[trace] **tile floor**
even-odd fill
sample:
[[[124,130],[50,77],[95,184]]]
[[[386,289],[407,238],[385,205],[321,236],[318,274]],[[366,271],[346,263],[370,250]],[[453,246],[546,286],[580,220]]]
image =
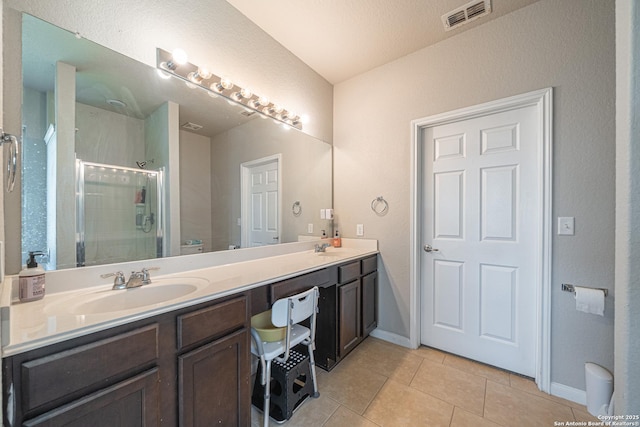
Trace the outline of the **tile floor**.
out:
[[[319,398],[307,400],[284,425],[285,427],[310,426],[346,426],[350,427],[401,426],[449,426],[454,427],[471,426],[475,427],[504,426],[554,426],[554,422],[579,421],[597,421],[584,406],[540,392],[532,380],[495,368],[427,347],[411,350],[369,337],[335,368],[330,373],[318,368]],[[262,413],[252,407],[252,426],[262,426]],[[271,427],[279,425],[271,420]]]

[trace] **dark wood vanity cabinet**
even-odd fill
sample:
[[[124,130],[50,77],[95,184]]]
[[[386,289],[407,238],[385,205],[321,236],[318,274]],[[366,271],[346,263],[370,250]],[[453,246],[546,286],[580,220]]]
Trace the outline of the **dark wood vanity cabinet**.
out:
[[[251,422],[250,375],[250,316],[267,309],[278,299],[318,286],[320,290],[319,310],[317,319],[315,359],[318,366],[330,370],[377,326],[377,254],[365,258],[321,269],[245,292],[115,327],[3,358],[3,423],[4,427],[25,426],[121,427],[164,426],[198,427],[207,426],[249,426]]]
[[[366,258],[343,265],[338,268],[338,290],[339,336],[339,358],[343,358],[376,328],[377,324],[377,255]]]
[[[179,310],[22,353],[3,359],[4,380],[3,385],[3,422],[5,427],[22,426],[132,427],[137,426],[250,426],[250,377],[249,298],[244,293],[223,300],[218,300]]]
[[[377,327],[377,254],[353,261],[319,270],[252,290],[252,315],[267,310],[278,299],[308,290],[314,286],[318,286],[320,293],[316,332],[316,349],[314,353],[316,364],[326,370],[330,370]]]
[[[249,312],[249,302],[245,296],[178,316],[178,403],[179,427],[203,427],[219,425],[230,426],[241,426],[250,425],[250,389],[249,385],[250,373],[250,339],[247,320]]]
[[[361,287],[358,280],[339,286],[339,315],[340,319],[339,326],[340,356],[343,357],[357,345],[362,338],[361,329]]]

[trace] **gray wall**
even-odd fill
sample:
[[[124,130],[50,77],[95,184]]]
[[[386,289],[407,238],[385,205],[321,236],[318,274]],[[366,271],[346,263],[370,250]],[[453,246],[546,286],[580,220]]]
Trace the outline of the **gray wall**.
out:
[[[542,1],[436,44],[337,85],[334,92],[334,195],[339,228],[345,237],[355,237],[356,223],[365,223],[366,237],[379,239],[381,257],[379,329],[405,337],[409,337],[410,277],[410,177],[411,120],[546,87],[554,87],[553,218],[560,216],[576,216],[576,236],[554,236],[552,246],[552,304],[551,381],[584,391],[584,361],[592,361],[613,370],[614,192],[614,156],[615,148],[614,107],[615,93],[614,2],[576,0]],[[560,290],[562,282],[609,288],[604,318],[577,312],[573,296]],[[370,211],[370,200],[382,194],[390,205],[389,215],[378,217]]]

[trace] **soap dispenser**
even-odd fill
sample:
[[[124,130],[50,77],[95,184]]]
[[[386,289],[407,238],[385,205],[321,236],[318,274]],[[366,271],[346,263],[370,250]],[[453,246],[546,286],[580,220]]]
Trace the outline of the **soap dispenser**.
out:
[[[342,247],[341,246],[341,238],[339,235],[338,229],[337,231],[336,229],[334,240],[333,238],[333,247],[338,248]]]
[[[35,256],[39,256],[43,255],[42,252],[35,252],[29,251],[29,258],[25,269],[21,270],[19,274],[19,297],[20,301],[24,302],[37,300],[43,298],[45,294],[45,272],[43,268],[38,266],[37,262],[35,260]]]
[[[325,230],[323,229],[324,230],[320,230],[322,231],[321,238],[322,239],[327,239],[328,237]]]

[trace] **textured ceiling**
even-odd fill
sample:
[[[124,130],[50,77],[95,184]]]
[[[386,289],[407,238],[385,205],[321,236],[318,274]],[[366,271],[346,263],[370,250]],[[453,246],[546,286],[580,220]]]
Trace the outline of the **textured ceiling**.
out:
[[[538,1],[534,0],[491,0],[493,13],[450,31],[445,31],[441,19],[442,15],[465,4],[467,0],[251,0],[226,0],[281,44],[331,83],[335,84],[428,46]]]

